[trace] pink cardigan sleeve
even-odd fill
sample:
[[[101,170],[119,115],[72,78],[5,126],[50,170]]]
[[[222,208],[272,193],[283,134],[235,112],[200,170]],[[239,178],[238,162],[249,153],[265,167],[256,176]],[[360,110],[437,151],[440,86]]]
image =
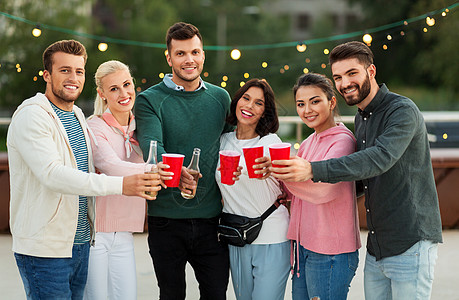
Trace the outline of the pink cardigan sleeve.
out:
[[[311,180],[301,182],[284,182],[290,193],[303,200],[316,204],[326,203],[339,197],[342,190],[342,185],[349,184],[346,182],[341,182],[334,184],[317,182],[315,183]],[[324,160],[344,156],[353,153],[355,150],[355,142],[349,135],[339,135],[334,137],[334,141],[328,145],[323,145],[327,149],[321,149],[322,157],[318,157],[314,160]],[[305,158],[303,154],[301,158]]]
[[[114,132],[104,121],[99,119],[100,120],[91,120],[87,122],[93,132],[94,137],[91,136],[91,142],[93,151],[94,165],[99,172],[109,175],[116,176],[126,176],[136,174],[144,173],[144,169],[145,165],[142,161],[141,156],[133,151],[131,154],[131,158],[138,157],[138,162],[129,162],[122,159],[119,157],[125,157],[124,148],[124,141],[122,136]],[[97,143],[94,142],[93,138],[95,138]]]

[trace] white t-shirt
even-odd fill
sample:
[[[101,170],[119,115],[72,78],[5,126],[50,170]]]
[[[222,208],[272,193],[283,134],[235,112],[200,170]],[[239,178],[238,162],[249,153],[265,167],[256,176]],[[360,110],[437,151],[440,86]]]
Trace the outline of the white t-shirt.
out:
[[[223,211],[229,213],[250,217],[259,217],[274,203],[278,195],[282,193],[279,183],[275,178],[271,176],[264,180],[249,178],[242,148],[247,147],[260,146],[264,146],[264,155],[269,156],[269,145],[282,142],[276,134],[269,134],[261,138],[259,136],[255,138],[247,140],[237,140],[235,132],[231,132],[222,135],[220,141],[220,150],[233,150],[241,153],[239,165],[243,167],[241,175],[234,185],[221,184],[221,175],[219,171],[216,171],[216,179],[223,197],[224,204]],[[288,229],[289,217],[288,210],[282,205],[264,220],[262,228],[259,235],[253,244],[272,244],[287,241],[286,235]],[[218,161],[218,166],[220,165],[220,161]]]

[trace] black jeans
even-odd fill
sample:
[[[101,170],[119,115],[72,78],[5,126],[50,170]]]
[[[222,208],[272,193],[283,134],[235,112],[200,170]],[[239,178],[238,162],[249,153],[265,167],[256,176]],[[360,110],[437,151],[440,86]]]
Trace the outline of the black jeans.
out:
[[[217,230],[218,218],[206,219],[173,219],[148,216],[148,243],[160,291],[160,300],[184,300],[186,295],[185,268],[187,261],[192,267],[199,285],[200,300],[226,300],[226,293],[229,277],[229,258],[227,246],[218,241]]]

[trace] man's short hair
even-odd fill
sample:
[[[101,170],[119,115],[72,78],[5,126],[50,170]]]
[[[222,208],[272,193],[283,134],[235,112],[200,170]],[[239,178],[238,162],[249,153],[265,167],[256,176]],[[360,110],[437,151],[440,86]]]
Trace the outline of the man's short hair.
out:
[[[79,42],[75,40],[62,40],[54,43],[47,47],[43,54],[43,61],[44,69],[51,73],[53,64],[52,57],[53,59],[53,54],[58,52],[62,52],[79,56],[83,56],[84,60],[84,63],[86,63],[87,57],[87,53],[84,45]]]
[[[193,38],[196,35],[200,39],[202,44],[202,37],[198,29],[198,28],[191,24],[182,22],[178,22],[173,25],[168,29],[166,37],[166,43],[168,52],[170,50],[170,46],[172,39],[179,40],[185,40]]]
[[[374,56],[372,52],[369,47],[365,44],[361,42],[355,41],[344,43],[337,46],[330,52],[329,59],[329,65],[332,66],[335,62],[347,59],[353,58],[357,58],[360,63],[367,67],[374,63]]]

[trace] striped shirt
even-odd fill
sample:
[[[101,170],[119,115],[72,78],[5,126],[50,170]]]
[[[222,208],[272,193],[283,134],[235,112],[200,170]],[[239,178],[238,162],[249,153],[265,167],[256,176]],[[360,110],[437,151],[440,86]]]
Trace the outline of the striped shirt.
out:
[[[89,172],[88,161],[88,151],[83,130],[80,123],[76,117],[73,111],[69,112],[61,109],[56,106],[50,101],[53,108],[63,125],[66,131],[72,151],[76,159],[78,170],[88,173]],[[81,244],[90,241],[90,227],[87,215],[87,197],[80,194],[79,200],[78,222],[74,242],[76,244]]]

